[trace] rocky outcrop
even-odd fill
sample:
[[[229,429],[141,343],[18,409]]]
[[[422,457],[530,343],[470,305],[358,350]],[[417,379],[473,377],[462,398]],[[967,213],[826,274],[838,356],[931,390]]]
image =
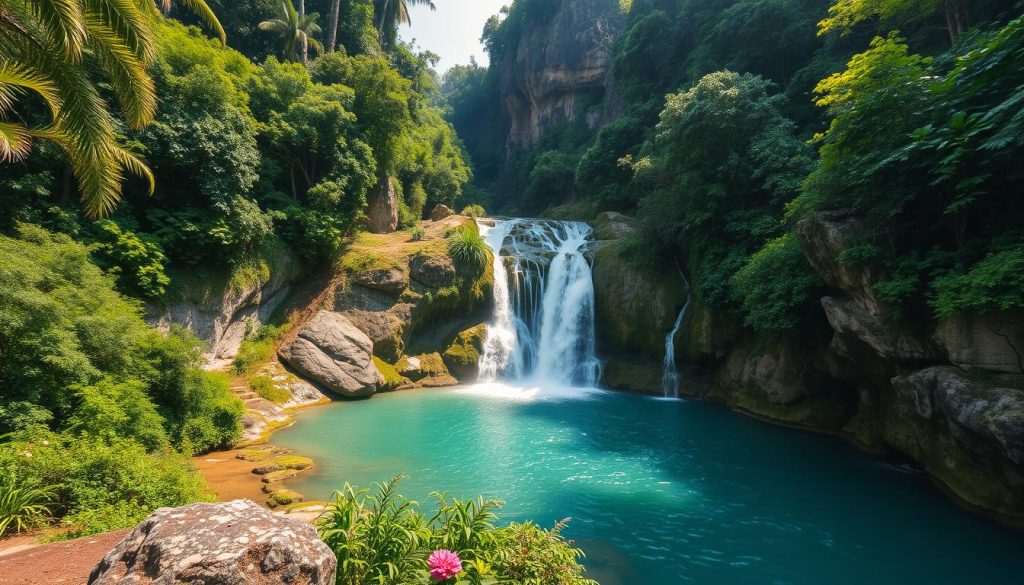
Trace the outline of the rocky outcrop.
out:
[[[449,372],[439,352],[438,353],[424,354],[416,356],[404,356],[394,365],[399,374],[414,381],[419,381],[426,377],[443,376],[448,376]]]
[[[500,70],[500,93],[510,128],[507,143],[512,146],[527,146],[533,143],[555,124],[584,114],[586,108],[597,103],[603,93],[611,60],[614,39],[622,28],[624,20],[618,0],[564,0],[543,5],[546,15],[529,15],[537,21],[523,28],[521,37],[515,40],[515,50],[508,55]],[[587,120],[595,127],[600,120]]]
[[[164,306],[151,305],[147,307],[147,322],[161,331],[168,331],[175,325],[182,326],[196,334],[207,345],[203,356],[209,368],[215,368],[229,364],[236,355],[247,330],[265,324],[271,315],[288,295],[290,288],[289,284],[298,272],[297,261],[285,252],[279,252],[267,277],[251,283],[230,283],[224,289],[212,289],[204,282],[184,286],[179,299]]]
[[[459,379],[463,381],[469,381],[476,380],[479,372],[479,361],[484,348],[487,332],[487,326],[484,322],[459,333],[449,346],[445,350],[442,357],[450,372]]]
[[[888,399],[883,434],[888,443],[921,463],[933,475],[969,504],[994,512],[1024,525],[1024,390],[992,379],[973,379],[955,366],[936,366],[892,379],[893,394]]]
[[[295,339],[283,346],[279,352],[282,359],[303,376],[344,397],[359,397],[371,395],[385,380],[372,361],[373,342],[344,316],[330,311],[320,311],[299,331]]]
[[[103,558],[90,574],[89,585],[146,584],[174,585],[249,584],[334,585],[336,559],[330,548],[321,541],[311,524],[275,515],[245,499],[230,502],[214,504],[196,504],[179,508],[162,508],[154,512]]]
[[[392,177],[384,176],[378,183],[367,195],[368,208],[367,213],[367,228],[373,233],[382,234],[394,232],[397,228],[398,222],[398,199]]]
[[[608,242],[601,245],[597,250],[593,264],[596,312],[596,332],[599,349],[605,355],[610,356],[617,353],[640,354],[659,361],[663,357],[665,336],[673,328],[676,317],[686,300],[687,291],[681,275],[671,270],[655,271],[638,267],[622,256],[616,242]]]
[[[1024,374],[1024,311],[1003,311],[983,315],[967,314],[941,321],[935,332],[934,338],[953,364],[967,371],[987,371],[1001,373]]]
[[[591,222],[595,239],[600,240],[616,240],[629,235],[633,233],[632,221],[629,217],[617,212],[602,212]]]

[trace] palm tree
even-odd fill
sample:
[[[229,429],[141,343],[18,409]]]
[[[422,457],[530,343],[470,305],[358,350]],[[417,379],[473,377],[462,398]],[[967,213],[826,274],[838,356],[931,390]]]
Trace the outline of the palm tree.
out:
[[[86,214],[94,218],[110,214],[120,198],[121,182],[125,171],[147,178],[151,193],[154,186],[152,174],[142,161],[119,144],[116,122],[110,106],[101,95],[94,72],[101,71],[109,81],[126,124],[138,130],[152,120],[157,106],[154,85],[145,68],[155,57],[155,44],[149,22],[157,10],[150,0],[3,0],[0,4],[0,162],[19,161],[29,154],[33,139],[52,140],[65,151],[76,176]],[[40,111],[36,104],[44,106],[44,123],[33,123]]]
[[[401,24],[411,24],[411,21],[408,10],[410,5],[426,5],[432,10],[437,10],[432,0],[375,0],[375,23],[381,38],[390,38],[389,31]]]
[[[208,26],[218,34],[222,44],[226,45],[226,34],[217,17],[205,0],[177,0],[184,8],[192,12],[197,16]],[[170,12],[172,5],[171,0],[158,0],[165,15]]]
[[[282,40],[285,57],[289,60],[306,62],[308,58],[304,47],[311,46],[319,52],[323,54],[323,46],[311,36],[322,32],[316,21],[318,14],[300,15],[292,4],[290,0],[282,0],[283,18],[266,20],[259,24],[259,29],[276,33]]]
[[[340,9],[340,4],[341,0],[332,0],[328,21],[328,28],[327,51],[330,52],[334,52],[336,47],[337,35],[337,31]]]

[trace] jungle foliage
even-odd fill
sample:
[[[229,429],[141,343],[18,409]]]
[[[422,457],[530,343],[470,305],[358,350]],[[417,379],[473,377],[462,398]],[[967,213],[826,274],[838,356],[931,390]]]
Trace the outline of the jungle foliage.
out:
[[[1024,154],[1022,4],[1013,0],[962,2],[779,0],[636,0],[622,3],[624,23],[612,50],[612,85],[576,118],[555,126],[533,144],[505,152],[508,129],[497,94],[524,29],[544,24],[563,4],[518,0],[486,24],[483,35],[492,66],[453,68],[441,84],[454,126],[464,137],[475,164],[477,187],[489,193],[492,210],[529,214],[582,199],[636,216],[637,234],[625,247],[647,263],[678,262],[688,268],[695,293],[707,304],[741,315],[748,326],[764,335],[814,326],[823,284],[803,258],[795,233],[797,223],[823,210],[861,218],[868,228],[842,262],[871,262],[885,278],[875,285],[880,298],[915,315],[951,316],[963,311],[986,312],[1024,307],[1024,297],[1015,268],[1022,263],[1022,210],[1016,202],[1024,184],[1019,161]],[[603,121],[592,130],[584,119],[594,112]]]

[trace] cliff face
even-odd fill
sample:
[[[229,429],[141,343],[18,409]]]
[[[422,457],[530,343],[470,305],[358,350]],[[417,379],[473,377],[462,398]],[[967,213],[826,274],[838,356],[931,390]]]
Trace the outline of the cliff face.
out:
[[[508,146],[529,146],[555,124],[587,113],[587,123],[595,128],[601,121],[601,111],[589,115],[585,110],[598,102],[604,94],[612,55],[612,45],[624,22],[617,0],[563,0],[555,13],[546,23],[525,27],[510,61],[501,69],[500,88],[504,110],[510,126]]]
[[[965,504],[1006,521],[1024,526],[1024,312],[1009,312],[960,316],[939,322],[924,320],[909,325],[897,318],[899,312],[879,301],[872,286],[885,276],[875,267],[844,264],[834,260],[863,229],[856,218],[842,213],[820,213],[800,223],[796,233],[809,262],[830,288],[820,302],[829,327],[824,331],[792,333],[770,342],[756,339],[734,322],[734,318],[693,301],[676,342],[676,361],[688,375],[680,389],[683,394],[723,402],[736,409],[765,419],[812,430],[839,434],[872,451],[907,456]],[[626,333],[637,319],[624,282],[638,279],[637,271],[607,249],[595,256],[595,289],[602,323],[612,324],[596,330],[607,361],[605,385],[635,391],[659,390],[660,357],[652,345],[672,327],[663,316],[672,312],[679,300],[657,294],[644,295],[649,342],[630,339]],[[647,280],[671,282],[675,267],[667,267]],[[635,345],[634,352],[622,352],[623,340]]]

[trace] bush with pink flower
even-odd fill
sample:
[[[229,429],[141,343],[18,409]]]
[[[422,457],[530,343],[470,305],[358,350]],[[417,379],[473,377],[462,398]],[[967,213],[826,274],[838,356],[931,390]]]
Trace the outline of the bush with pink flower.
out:
[[[586,577],[580,561],[584,553],[562,537],[563,521],[549,531],[531,523],[495,527],[496,513],[502,502],[480,498],[463,501],[449,498],[443,494],[434,494],[436,511],[429,517],[420,512],[419,505],[398,495],[396,490],[400,477],[378,485],[372,493],[345,485],[318,521],[321,538],[332,548],[338,559],[337,585],[364,585],[384,583],[398,585],[426,585],[430,583],[478,585],[510,584],[525,585],[597,585]]]

